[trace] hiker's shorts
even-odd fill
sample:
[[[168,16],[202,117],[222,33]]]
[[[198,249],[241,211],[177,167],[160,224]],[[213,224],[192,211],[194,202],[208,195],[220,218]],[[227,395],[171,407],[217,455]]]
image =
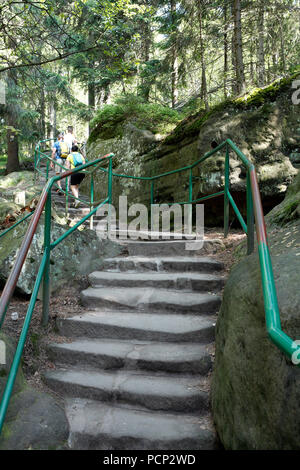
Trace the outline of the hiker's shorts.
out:
[[[57,158],[55,162],[55,172],[57,173],[61,173],[65,171],[67,171],[66,165],[66,159],[58,158]],[[58,165],[63,165],[66,169],[64,169],[60,166]]]
[[[83,173],[76,173],[73,175],[71,175],[71,185],[79,185],[85,177],[85,174]]]

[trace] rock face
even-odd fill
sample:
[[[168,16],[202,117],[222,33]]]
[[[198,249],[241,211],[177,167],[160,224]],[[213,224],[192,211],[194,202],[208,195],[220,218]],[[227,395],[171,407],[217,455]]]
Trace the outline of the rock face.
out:
[[[51,290],[53,291],[65,284],[72,281],[75,275],[82,274],[88,274],[98,267],[101,267],[101,260],[110,253],[113,255],[119,253],[120,248],[110,240],[99,240],[95,232],[87,229],[83,231],[75,231],[59,244],[52,252],[50,260]],[[43,249],[44,233],[44,224],[42,218],[35,234],[23,268],[18,281],[17,287],[20,292],[27,294],[31,294],[39,266]],[[24,237],[28,224],[27,220],[2,237],[0,245],[0,282],[5,283],[15,261],[18,249]],[[69,227],[52,222],[51,236],[53,241],[57,239],[67,231]]]
[[[65,449],[68,436],[68,423],[63,408],[57,403],[53,397],[48,394],[35,390],[27,385],[20,367],[16,380],[0,439],[0,450],[26,450],[31,449],[38,450]],[[14,342],[6,335],[0,332],[0,340],[4,342],[6,346],[6,365],[0,364],[0,401],[3,392],[9,370],[15,350]]]
[[[282,200],[288,186],[297,172],[297,159],[300,143],[300,132],[298,106],[292,104],[292,78],[272,85],[265,89],[255,91],[247,97],[221,104],[208,113],[201,112],[185,120],[166,138],[159,143],[160,138],[147,131],[147,135],[130,124],[124,127],[123,136],[108,140],[95,140],[88,144],[89,158],[97,158],[109,152],[113,152],[117,155],[114,160],[114,171],[118,173],[137,176],[150,176],[170,171],[193,163],[211,149],[212,142],[220,143],[227,138],[231,138],[245,154],[256,166],[264,207],[267,212]],[[224,189],[224,152],[220,152],[193,170],[193,199]],[[155,202],[187,201],[189,172],[184,172],[166,177],[155,182],[154,192]],[[113,191],[115,202],[119,194],[130,196],[130,202],[150,202],[150,183],[131,180],[123,178],[114,178]],[[242,163],[232,153],[230,182],[232,192],[241,210],[245,212],[246,173]],[[206,224],[215,223],[223,221],[223,197],[206,202]],[[107,193],[107,174],[97,177],[96,190],[98,196],[105,197]]]
[[[7,214],[14,212],[29,204],[31,200],[39,195],[42,189],[42,185],[34,182],[34,174],[30,171],[22,171],[20,172],[14,172],[4,177],[1,177],[0,184],[0,222],[4,219]]]
[[[300,369],[291,363],[267,337],[265,323],[265,317],[258,256],[257,252],[246,258],[233,267],[225,287],[222,305],[217,323],[216,338],[216,352],[212,388],[212,402],[214,419],[219,436],[226,449],[300,449],[300,412],[299,408],[300,388]],[[269,229],[269,241],[279,304],[282,328],[294,341],[300,338],[300,292],[299,288],[300,268],[300,174],[290,187],[284,201],[270,212],[267,218]]]

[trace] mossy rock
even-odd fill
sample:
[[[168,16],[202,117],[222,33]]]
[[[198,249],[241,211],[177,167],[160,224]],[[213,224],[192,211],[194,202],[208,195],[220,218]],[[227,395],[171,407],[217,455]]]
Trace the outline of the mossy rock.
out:
[[[266,213],[282,200],[287,189],[297,172],[288,156],[299,148],[297,129],[299,129],[299,106],[292,105],[291,98],[293,91],[290,83],[299,76],[298,72],[288,78],[277,81],[263,89],[256,90],[244,97],[236,100],[228,100],[217,105],[207,113],[202,110],[180,122],[166,139],[150,141],[142,138],[142,131],[134,139],[129,126],[137,127],[129,122],[123,124],[122,137],[106,140],[98,139],[92,144],[88,144],[88,155],[92,159],[109,152],[115,153],[114,164],[114,172],[125,175],[149,177],[187,166],[195,162],[212,149],[212,144],[224,142],[229,137],[255,166],[264,209]],[[224,186],[224,166],[225,148],[193,169],[193,199],[222,191]],[[154,191],[155,203],[159,203],[188,200],[188,171],[155,180]],[[117,206],[119,195],[128,196],[128,203],[137,202],[149,204],[150,198],[150,185],[146,182],[124,178],[113,177],[113,203]],[[246,170],[241,160],[230,150],[230,188],[242,215],[246,217]],[[205,201],[205,223],[209,226],[215,226],[223,223],[224,211],[221,197]],[[107,197],[107,173],[97,173],[95,186],[98,199]],[[89,195],[89,189],[85,181],[81,187]],[[235,216],[231,213],[231,221]],[[233,223],[238,224],[236,218]]]
[[[67,442],[69,431],[68,422],[62,405],[58,404],[54,398],[46,393],[38,391],[27,385],[23,390],[13,396],[8,408],[5,422],[0,439],[0,450],[59,450],[68,448]]]
[[[299,401],[300,368],[295,366],[268,338],[266,326],[266,316],[263,297],[259,259],[257,251],[250,256],[246,256],[233,267],[226,283],[221,307],[216,326],[216,350],[212,384],[212,405],[214,420],[218,434],[225,448],[229,450],[295,450],[300,448],[300,424]],[[282,330],[294,340],[299,339],[300,331],[299,309],[300,305],[299,279],[300,275],[300,218],[285,227],[268,232],[268,237],[277,292]]]
[[[296,219],[300,218],[300,171],[294,181],[289,187],[285,198],[283,202],[277,206],[267,215],[266,219],[270,226],[274,225],[283,226],[292,221]]]
[[[0,399],[1,399],[7,380],[11,365],[15,355],[16,347],[15,341],[10,337],[2,332],[0,332],[1,352],[3,351],[3,342],[5,345],[5,364],[1,364],[2,360],[0,362]],[[13,394],[20,392],[24,388],[25,384],[25,379],[22,371],[20,366],[17,374],[13,390]],[[0,357],[1,360],[2,353]]]
[[[29,171],[22,171],[18,172],[13,172],[0,179],[0,223],[7,215],[19,210],[30,203],[34,198],[40,195],[42,188],[42,183],[35,183],[34,178],[34,173]]]
[[[298,70],[292,76],[275,81],[264,88],[257,88],[251,91],[250,93],[238,98],[224,101],[214,106],[210,111],[206,112],[202,110],[192,116],[188,117],[179,124],[170,135],[166,137],[165,142],[167,144],[175,143],[199,134],[200,130],[207,121],[212,117],[216,117],[225,110],[249,110],[256,107],[261,107],[261,114],[267,117],[272,109],[271,102],[275,100],[279,94],[290,88],[292,81],[296,79],[300,74]]]
[[[11,214],[19,210],[20,208],[20,206],[11,201],[9,201],[1,197],[0,198],[0,222],[5,219],[5,217],[9,214]]]

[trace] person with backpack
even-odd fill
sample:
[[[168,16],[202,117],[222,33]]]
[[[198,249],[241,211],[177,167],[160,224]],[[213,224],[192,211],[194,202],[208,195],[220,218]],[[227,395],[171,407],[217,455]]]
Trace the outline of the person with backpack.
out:
[[[66,163],[68,167],[68,168],[73,169],[85,163],[85,159],[82,154],[78,151],[78,147],[75,143],[72,147],[72,151],[68,157],[67,156],[67,161]],[[84,173],[76,173],[72,175],[71,174],[71,179],[70,184],[71,190],[74,196],[77,198],[79,197],[79,186],[83,179],[84,179],[85,175]],[[75,200],[74,206],[76,209],[79,205],[81,201]]]
[[[73,144],[74,145],[77,144],[76,138],[73,133],[73,127],[68,125],[67,132],[64,137],[64,140],[67,144],[69,148],[69,153],[71,153]]]
[[[67,145],[64,141],[64,135],[60,132],[57,139],[54,143],[52,149],[52,160],[53,160],[50,165],[51,167],[55,169],[56,175],[58,175],[63,172],[64,172],[64,168],[62,168],[62,166],[66,166],[66,160],[69,154],[69,149]],[[59,188],[57,190],[58,194],[62,195],[62,189],[60,180],[58,180],[57,183]]]

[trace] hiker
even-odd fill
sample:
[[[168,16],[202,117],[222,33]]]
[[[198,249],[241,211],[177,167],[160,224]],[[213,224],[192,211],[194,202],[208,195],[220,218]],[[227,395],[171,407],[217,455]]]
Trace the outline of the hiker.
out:
[[[77,141],[73,133],[73,127],[68,125],[67,132],[65,135],[64,140],[67,144],[69,148],[69,153],[71,153],[73,144],[74,145],[77,144]]]
[[[53,160],[50,165],[51,167],[55,169],[56,175],[58,175],[63,172],[64,172],[64,168],[61,166],[65,166],[67,157],[69,153],[69,149],[67,145],[64,141],[64,137],[63,133],[60,133],[57,138],[57,141],[54,142],[52,149],[52,160]],[[63,194],[60,180],[58,180],[57,183],[59,188],[55,191],[60,195]]]
[[[72,169],[85,163],[85,160],[83,156],[78,150],[78,147],[75,143],[72,147],[72,151],[68,157],[67,156],[67,160],[66,164],[68,168]],[[76,199],[79,197],[79,186],[83,179],[84,179],[85,175],[84,173],[76,173],[72,175],[71,174],[71,179],[70,184],[71,190]],[[81,201],[75,200],[74,206],[76,209],[79,205]]]

